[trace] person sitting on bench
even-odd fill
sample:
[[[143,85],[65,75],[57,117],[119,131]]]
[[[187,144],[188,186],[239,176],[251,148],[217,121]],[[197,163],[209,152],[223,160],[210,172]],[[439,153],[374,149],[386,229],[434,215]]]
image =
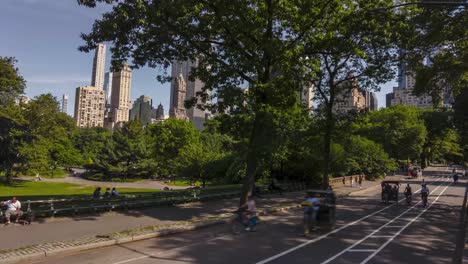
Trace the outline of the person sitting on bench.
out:
[[[0,205],[2,206],[6,205],[7,209],[5,213],[6,223],[5,222],[6,225],[10,224],[10,220],[11,216],[16,216],[16,221],[14,222],[18,223],[20,219],[20,218],[23,214],[23,212],[21,210],[21,204],[17,199],[16,197],[12,197],[12,199],[4,202],[1,202]]]

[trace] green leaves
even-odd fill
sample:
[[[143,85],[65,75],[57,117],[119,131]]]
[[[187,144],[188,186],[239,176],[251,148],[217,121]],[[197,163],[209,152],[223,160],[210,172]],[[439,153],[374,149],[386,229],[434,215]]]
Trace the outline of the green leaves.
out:
[[[17,62],[16,58],[10,57],[0,57],[0,108],[5,107],[7,103],[12,101],[18,97],[19,95],[23,94],[24,90],[26,87],[26,82],[23,77],[19,74],[19,70],[14,66]]]

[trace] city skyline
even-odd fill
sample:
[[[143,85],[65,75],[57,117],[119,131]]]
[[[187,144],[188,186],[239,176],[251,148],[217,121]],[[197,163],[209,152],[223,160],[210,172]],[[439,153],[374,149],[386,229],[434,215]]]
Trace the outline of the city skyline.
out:
[[[75,2],[60,2],[49,0],[40,1],[24,0],[19,1],[3,3],[4,14],[0,19],[0,31],[17,35],[15,39],[7,38],[0,43],[0,55],[5,56],[14,56],[18,61],[18,66],[27,83],[26,95],[31,98],[44,93],[50,93],[59,100],[63,94],[70,94],[67,113],[73,113],[73,107],[75,100],[75,91],[76,87],[89,85],[92,80],[93,59],[95,51],[87,53],[80,52],[76,49],[84,43],[80,38],[80,33],[88,32],[94,20],[99,18],[101,14],[109,10],[109,6],[101,5],[93,9],[80,6]],[[170,83],[161,84],[156,79],[159,70],[143,67],[132,72],[132,90],[129,99],[134,100],[141,95],[151,96],[156,101],[161,102],[165,109],[170,109]],[[382,86],[381,91],[376,93],[379,102],[385,102],[385,94],[389,93],[397,83],[396,79]],[[109,71],[111,53],[107,44],[107,54],[105,72]],[[31,50],[28,46],[30,37],[34,37],[36,48]],[[56,33],[60,33],[61,37],[56,39]],[[165,71],[171,74],[171,67]],[[54,42],[49,41],[54,38]]]

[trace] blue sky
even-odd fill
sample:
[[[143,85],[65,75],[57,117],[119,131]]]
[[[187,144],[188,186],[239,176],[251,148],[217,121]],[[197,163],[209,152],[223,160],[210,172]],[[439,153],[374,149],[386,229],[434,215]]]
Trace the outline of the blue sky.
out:
[[[27,87],[26,94],[31,98],[43,93],[51,93],[59,99],[65,94],[69,95],[70,99],[68,107],[68,114],[73,115],[75,91],[76,87],[90,84],[91,77],[93,53],[87,53],[79,52],[76,48],[84,42],[80,39],[80,33],[90,31],[93,21],[110,8],[104,4],[92,9],[77,5],[76,0],[1,0],[0,32],[2,37],[0,44],[0,56],[13,56],[17,58],[20,72],[27,81]],[[132,100],[144,94],[152,97],[154,106],[162,102],[167,115],[170,92],[168,84],[160,84],[156,79],[157,69],[143,68],[133,71],[131,94]],[[385,94],[389,92],[397,82],[391,82],[382,86],[381,92],[377,93],[380,107],[385,105]],[[106,71],[110,65],[110,54],[107,50],[107,58]]]

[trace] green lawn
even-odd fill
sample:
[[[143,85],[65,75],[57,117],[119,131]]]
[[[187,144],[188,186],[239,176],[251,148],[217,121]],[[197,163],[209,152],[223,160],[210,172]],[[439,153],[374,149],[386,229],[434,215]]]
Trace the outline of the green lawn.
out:
[[[53,176],[52,175],[52,171],[45,171],[39,172],[39,175],[43,178],[64,178],[70,173],[64,169],[60,168],[59,168],[55,170],[54,169]],[[21,176],[28,177],[35,177],[35,173],[28,175],[23,175]]]
[[[3,200],[12,196],[16,196],[23,200],[31,199],[32,200],[52,198],[61,198],[81,196],[91,196],[95,187],[82,185],[67,183],[46,182],[24,181],[16,181],[10,186],[0,182],[0,199]],[[159,191],[152,189],[140,189],[120,188],[122,189],[117,189],[121,194],[126,193],[142,193]]]

